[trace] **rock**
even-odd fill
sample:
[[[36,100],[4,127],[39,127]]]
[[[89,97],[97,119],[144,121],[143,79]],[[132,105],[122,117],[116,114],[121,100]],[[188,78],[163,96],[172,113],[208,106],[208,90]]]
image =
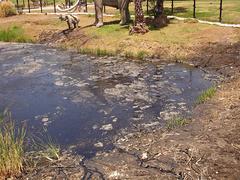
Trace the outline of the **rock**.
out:
[[[92,129],[94,129],[94,130],[98,128],[98,125],[94,125],[93,124]]]
[[[109,178],[113,179],[111,178],[116,179],[123,177],[125,176],[117,171],[114,171],[110,173]]]
[[[116,122],[117,122],[118,118],[115,118],[111,121]]]
[[[107,125],[103,125],[100,129],[101,130],[109,131],[113,129],[113,128],[112,124],[105,124]]]
[[[95,143],[94,146],[99,148],[102,147],[103,147],[103,143],[101,142],[97,142],[99,143]]]
[[[42,122],[44,123],[48,122],[49,118],[48,117],[44,117],[43,119],[42,117]]]
[[[65,84],[61,81],[56,81],[55,84],[57,86],[63,86]]]
[[[144,160],[148,158],[148,153],[146,152],[144,152],[141,157],[142,160]]]

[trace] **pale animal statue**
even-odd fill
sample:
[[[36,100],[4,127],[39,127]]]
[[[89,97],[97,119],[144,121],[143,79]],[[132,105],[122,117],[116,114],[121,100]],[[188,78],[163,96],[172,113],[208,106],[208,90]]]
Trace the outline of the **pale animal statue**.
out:
[[[108,6],[117,8],[120,10],[121,18],[120,25],[124,25],[128,23],[129,23],[130,19],[129,6],[129,1],[131,0],[94,0],[95,10],[95,23],[96,27],[100,27],[103,26],[103,6]],[[65,9],[60,6],[57,6],[57,10],[61,12],[72,12],[76,11],[78,7],[81,3],[81,0],[77,0],[73,6]]]
[[[66,21],[68,25],[68,29],[71,30],[69,29],[74,29],[78,27],[80,21],[78,17],[71,14],[66,14],[68,15],[60,15],[59,18],[61,21]]]

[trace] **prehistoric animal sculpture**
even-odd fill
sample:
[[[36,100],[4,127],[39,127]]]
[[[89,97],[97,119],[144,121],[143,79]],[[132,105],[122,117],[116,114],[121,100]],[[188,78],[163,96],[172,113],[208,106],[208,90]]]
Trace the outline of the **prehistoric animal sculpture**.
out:
[[[78,17],[70,14],[66,15],[60,15],[59,18],[61,21],[66,21],[68,25],[68,29],[71,30],[69,29],[73,29],[77,28],[80,21]]]
[[[135,19],[134,26],[130,27],[129,33],[130,35],[135,33],[139,33],[144,34],[148,32],[149,31],[147,27],[146,26],[144,18],[144,15],[142,7],[142,0],[135,0]]]
[[[108,6],[117,8],[120,10],[121,18],[120,25],[124,25],[130,22],[130,15],[128,5],[129,7],[129,1],[131,0],[94,0],[95,8],[95,23],[96,27],[100,27],[103,26],[103,6]],[[74,12],[78,7],[81,3],[81,0],[77,0],[77,2],[70,8],[65,9],[62,7],[58,5],[57,8],[58,11],[63,12]]]

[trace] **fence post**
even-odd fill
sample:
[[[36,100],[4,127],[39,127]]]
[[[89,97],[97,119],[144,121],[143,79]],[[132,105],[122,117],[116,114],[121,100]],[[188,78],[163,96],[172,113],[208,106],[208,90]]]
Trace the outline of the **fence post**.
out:
[[[193,18],[196,18],[196,0],[194,0],[193,7]]]
[[[171,13],[173,16],[174,10],[174,0],[170,1],[172,2],[171,5]]]
[[[28,10],[30,14],[30,0],[28,0]]]
[[[17,6],[16,4],[17,12],[19,7],[19,2],[20,1],[16,0]]]
[[[54,13],[56,13],[56,0],[53,0],[54,6]]]
[[[222,0],[220,0],[220,9],[219,22],[222,22],[222,12],[223,8],[222,7],[223,3]]]
[[[68,0],[69,7],[69,9],[71,5],[69,4],[71,3],[70,0]]]
[[[88,4],[87,0],[85,0],[86,4],[85,9],[86,12],[88,12],[88,6],[87,2]]]
[[[41,14],[42,12],[42,0],[40,0],[40,4]]]
[[[147,0],[147,14],[149,14],[149,0]]]

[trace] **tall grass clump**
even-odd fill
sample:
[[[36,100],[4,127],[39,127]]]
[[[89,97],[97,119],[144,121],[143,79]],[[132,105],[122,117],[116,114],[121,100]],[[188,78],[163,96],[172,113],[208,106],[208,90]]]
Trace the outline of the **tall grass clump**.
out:
[[[3,1],[1,2],[0,3],[0,17],[6,17],[14,15],[16,15],[16,9],[14,5],[11,1]]]
[[[14,122],[11,117],[11,113],[7,111],[6,111],[1,115],[0,120],[0,177],[8,178],[18,174],[22,171],[23,167],[24,149],[23,145],[26,132],[26,128],[25,127],[17,128],[16,127]]]
[[[15,26],[11,26],[13,27],[10,27],[6,29],[0,29],[0,41],[9,42],[18,42],[22,43],[31,42],[31,39],[25,36],[24,31],[21,27]]]
[[[166,128],[169,130],[179,127],[183,126],[187,124],[188,124],[188,120],[182,117],[175,117],[167,121]]]
[[[136,56],[138,59],[142,60],[148,56],[148,53],[145,51],[139,51]]]
[[[201,93],[197,98],[196,103],[199,104],[203,103],[207,100],[213,97],[216,92],[216,87],[211,87]]]

